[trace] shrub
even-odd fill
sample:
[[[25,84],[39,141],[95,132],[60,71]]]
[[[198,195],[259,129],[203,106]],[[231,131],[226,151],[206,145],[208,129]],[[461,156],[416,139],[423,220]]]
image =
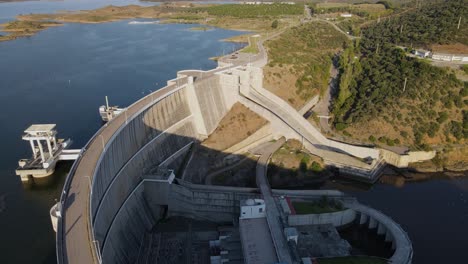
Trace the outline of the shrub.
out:
[[[371,136],[370,135],[368,139],[370,140],[368,141],[375,142],[376,140],[376,138],[372,135]]]
[[[335,126],[335,128],[339,131],[341,131],[347,128],[347,125],[344,123],[337,123]]]
[[[407,138],[408,136],[408,132],[404,131],[401,131],[400,134],[402,137]]]
[[[311,170],[315,172],[321,172],[323,170],[322,167],[318,162],[314,161],[313,162],[311,165]]]
[[[437,121],[440,125],[441,124],[447,120],[448,118],[448,113],[446,112],[440,112],[439,115],[438,119],[437,117]]]
[[[274,29],[278,28],[278,20],[274,20],[271,25],[272,28]]]

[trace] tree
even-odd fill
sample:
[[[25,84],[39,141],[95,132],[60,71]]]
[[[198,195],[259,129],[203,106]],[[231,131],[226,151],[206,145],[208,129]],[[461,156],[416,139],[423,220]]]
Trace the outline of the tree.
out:
[[[274,20],[271,25],[272,28],[275,29],[278,27],[278,20]]]

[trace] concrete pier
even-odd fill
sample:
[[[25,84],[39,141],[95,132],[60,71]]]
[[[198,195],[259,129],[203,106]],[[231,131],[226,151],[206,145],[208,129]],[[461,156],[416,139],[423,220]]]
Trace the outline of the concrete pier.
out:
[[[32,150],[32,157],[29,159],[22,159],[18,162],[19,166],[16,170],[16,174],[21,177],[22,182],[27,182],[33,178],[41,178],[46,177],[54,173],[57,161],[62,160],[72,160],[76,159],[80,151],[81,150],[66,150],[72,142],[69,140],[57,139],[56,137],[57,133],[55,124],[33,124],[25,130],[22,139],[29,142]]]

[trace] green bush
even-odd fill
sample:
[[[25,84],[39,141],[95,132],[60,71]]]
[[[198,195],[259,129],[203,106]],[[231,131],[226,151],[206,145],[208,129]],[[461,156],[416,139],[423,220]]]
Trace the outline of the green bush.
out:
[[[335,128],[339,131],[341,131],[347,128],[347,125],[344,123],[337,123],[336,125],[335,123]]]
[[[274,29],[278,28],[278,20],[274,20],[272,23],[271,27]]]
[[[312,171],[316,172],[320,172],[324,169],[322,167],[318,162],[314,161],[313,161],[310,168],[311,168]]]
[[[372,135],[371,136],[370,135],[368,139],[370,140],[368,141],[375,142],[376,140],[376,138]]]
[[[439,115],[438,119],[437,117],[437,121],[440,125],[441,124],[447,120],[448,120],[448,113],[444,111],[445,112],[440,112]]]

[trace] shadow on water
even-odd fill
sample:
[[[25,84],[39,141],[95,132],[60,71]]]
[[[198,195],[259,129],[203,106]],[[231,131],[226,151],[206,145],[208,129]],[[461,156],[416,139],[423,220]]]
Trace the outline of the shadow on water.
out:
[[[68,173],[70,169],[73,164],[73,161],[59,161],[56,166],[55,171],[52,175],[46,177],[40,178],[34,178],[30,179],[28,183],[23,183],[24,188],[28,190],[37,192],[54,190],[55,191],[60,189],[63,184]]]

